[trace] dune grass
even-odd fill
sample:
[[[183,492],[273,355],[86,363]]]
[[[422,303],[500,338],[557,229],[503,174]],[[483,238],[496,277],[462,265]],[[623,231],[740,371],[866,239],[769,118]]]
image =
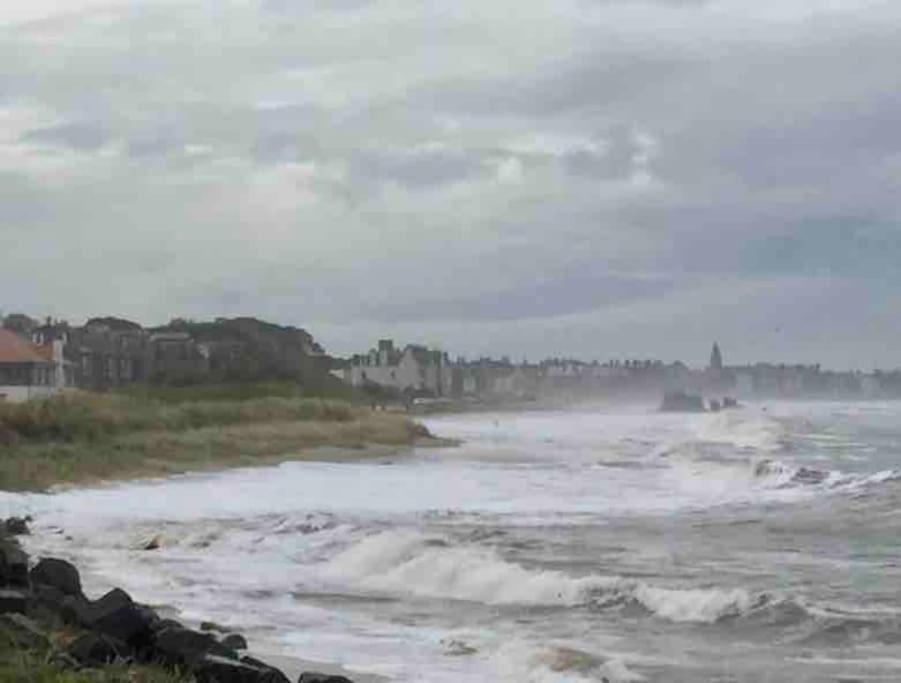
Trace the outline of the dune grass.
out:
[[[155,430],[182,431],[204,427],[279,421],[352,421],[362,412],[348,402],[310,398],[273,396],[243,400],[188,401],[175,403],[119,394],[74,393],[18,404],[0,404],[0,443],[11,445],[23,442],[62,441],[95,441],[130,432]]]
[[[377,412],[341,401],[293,397],[272,397],[231,400],[169,402],[126,395],[81,393],[22,404],[0,405],[0,490],[42,490],[55,484],[91,482],[101,480],[164,475],[222,466],[249,465],[266,460],[308,457],[310,449],[327,446],[356,450],[370,445],[408,445],[429,436],[427,430],[402,415]]]
[[[0,629],[0,683],[188,683],[194,679],[178,675],[157,666],[130,665],[110,666],[99,669],[79,672],[63,670],[51,660],[51,651],[38,648],[23,648],[16,644],[4,629]],[[50,637],[58,646],[65,640],[60,634],[50,631]]]

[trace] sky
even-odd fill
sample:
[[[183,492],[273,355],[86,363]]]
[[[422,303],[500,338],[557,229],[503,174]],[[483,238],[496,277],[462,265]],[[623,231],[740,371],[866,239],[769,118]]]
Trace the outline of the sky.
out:
[[[81,321],[96,315],[117,315],[154,325],[171,319],[247,315],[305,327],[335,355],[367,350],[380,337],[440,346],[454,355],[477,356],[681,359],[700,364],[718,339],[727,363],[756,361],[817,362],[835,368],[901,367],[901,2],[894,0],[459,0],[454,3],[402,0],[4,0],[0,9],[0,310]]]

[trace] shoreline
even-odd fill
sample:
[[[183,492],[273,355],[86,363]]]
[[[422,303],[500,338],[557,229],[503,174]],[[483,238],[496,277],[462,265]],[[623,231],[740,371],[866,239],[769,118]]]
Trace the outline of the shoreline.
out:
[[[251,683],[283,683],[311,680],[327,683],[385,683],[390,679],[371,673],[351,671],[336,663],[320,662],[283,654],[267,654],[264,649],[253,648],[237,630],[179,620],[182,611],[176,606],[151,606],[137,601],[120,588],[114,587],[92,601],[82,591],[82,578],[87,578],[71,562],[51,557],[34,557],[23,549],[18,537],[31,535],[24,517],[0,521],[0,594],[0,675],[5,680],[22,680],[24,676],[35,676],[46,682],[87,683],[100,674],[107,683],[124,683],[139,680],[148,683]]]
[[[183,474],[258,466],[270,466],[284,462],[326,460],[349,461],[381,456],[419,447],[444,447],[456,445],[456,441],[435,437],[423,426],[405,416],[371,413],[344,421],[305,420],[295,421],[272,421],[200,428],[181,431],[140,431],[94,441],[49,441],[25,443],[5,448],[0,456],[0,490],[11,492],[48,492],[62,487],[93,486],[104,483],[169,477]]]
[[[144,474],[138,472],[109,477],[84,479],[60,482],[41,490],[4,491],[10,493],[51,495],[81,489],[112,487],[123,484],[147,482],[161,482],[175,478],[196,475],[225,473],[232,470],[275,467],[289,463],[354,463],[412,456],[417,448],[450,448],[460,445],[457,441],[435,437],[424,437],[408,444],[388,444],[372,443],[345,446],[329,445],[314,446],[291,452],[261,456],[251,455],[223,460],[212,460],[183,467],[177,462],[156,460]],[[157,466],[162,466],[166,471],[157,471]],[[172,469],[165,469],[171,465]]]

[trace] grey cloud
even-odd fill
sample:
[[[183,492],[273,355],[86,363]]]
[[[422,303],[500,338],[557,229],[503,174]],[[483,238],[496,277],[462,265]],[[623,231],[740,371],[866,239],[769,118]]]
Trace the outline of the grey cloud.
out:
[[[26,132],[21,139],[26,142],[55,146],[67,147],[80,151],[94,151],[105,145],[110,139],[109,133],[101,127],[91,123],[74,122],[56,126],[36,129]]]
[[[589,270],[578,270],[574,272],[545,273],[499,291],[484,291],[475,296],[455,296],[453,292],[446,293],[442,298],[416,297],[404,301],[380,302],[363,307],[360,314],[369,319],[393,323],[420,319],[424,312],[434,320],[501,321],[550,316],[556,316],[593,311],[660,295],[671,289],[673,284],[670,280],[606,274]]]
[[[459,150],[402,149],[386,150],[371,149],[361,151],[353,156],[352,163],[355,172],[362,182],[395,181],[412,188],[427,188],[468,178],[484,170],[483,161],[478,154]]]
[[[873,336],[895,329],[860,301],[888,301],[897,288],[900,133],[898,11],[889,7],[779,21],[704,0],[579,0],[510,10],[498,0],[446,15],[389,3],[348,0],[339,7],[269,0],[259,3],[221,3],[209,12],[183,1],[108,12],[101,23],[79,15],[0,36],[0,113],[14,107],[63,125],[28,124],[5,148],[1,169],[17,168],[0,186],[0,229],[25,224],[0,270],[0,289],[25,303],[53,302],[57,314],[103,311],[111,277],[130,316],[145,318],[252,311],[309,326],[358,326],[350,351],[389,328],[413,335],[446,334],[451,350],[540,353],[542,343],[575,353],[603,337],[613,346],[650,348],[676,327],[680,354],[721,326],[735,327],[734,344],[772,318],[791,334],[772,335],[741,353],[777,356],[780,348],[815,352],[816,341],[852,322]],[[26,273],[45,266],[48,242],[69,288],[24,285]],[[76,151],[68,176],[58,174],[47,146]],[[820,316],[830,297],[855,311]],[[650,174],[646,186],[632,181],[639,166]],[[653,141],[653,155],[641,146],[641,135]]]

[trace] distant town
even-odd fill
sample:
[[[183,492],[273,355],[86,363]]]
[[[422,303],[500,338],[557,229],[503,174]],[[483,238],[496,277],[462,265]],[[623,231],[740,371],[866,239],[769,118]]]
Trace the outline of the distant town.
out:
[[[71,389],[102,391],[143,383],[186,385],[206,383],[289,380],[301,384],[313,396],[342,385],[370,397],[375,405],[398,400],[408,405],[451,402],[491,405],[514,402],[553,402],[594,399],[659,401],[664,393],[676,391],[705,396],[728,396],[743,399],[872,399],[901,398],[901,371],[837,372],[810,365],[760,363],[732,366],[714,341],[707,366],[693,369],[684,363],[646,359],[584,360],[552,357],[538,362],[514,362],[507,358],[452,358],[446,351],[415,344],[398,344],[390,339],[377,340],[374,347],[347,358],[330,356],[304,329],[273,324],[252,318],[220,318],[207,322],[176,319],[164,326],[147,328],[136,322],[114,317],[96,317],[79,326],[18,313],[4,316],[0,336],[0,401],[24,401]]]

